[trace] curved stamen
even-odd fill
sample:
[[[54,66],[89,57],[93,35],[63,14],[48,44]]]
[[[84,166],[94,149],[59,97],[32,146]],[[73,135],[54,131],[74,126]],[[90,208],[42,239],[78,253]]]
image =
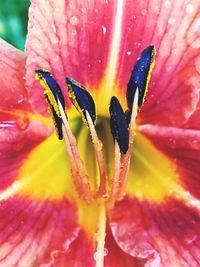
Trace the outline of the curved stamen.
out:
[[[62,106],[60,102],[58,100],[58,105],[61,113],[62,121],[63,119],[63,124],[62,128],[65,141],[67,150],[69,157],[71,165],[71,169],[72,175],[76,189],[82,199],[89,203],[92,201],[92,194],[90,188],[89,182],[89,178],[85,173],[82,160],[81,159],[76,145],[76,141],[74,136],[70,128],[69,123],[66,116]]]
[[[121,157],[119,148],[115,141],[115,169],[112,186],[108,202],[109,209],[113,207],[115,202],[123,197],[125,193],[128,176],[129,169],[132,150],[133,139],[134,135],[135,123],[137,117],[138,107],[138,101],[139,95],[138,88],[135,93],[132,110],[130,125],[129,130],[128,149],[126,153],[123,157]]]
[[[97,135],[94,125],[96,119],[95,104],[93,99],[91,95],[86,90],[84,87],[72,79],[70,78],[66,78],[66,81],[70,99],[72,103],[81,114],[84,122],[86,122],[90,131],[91,136],[98,165],[100,178],[100,182],[99,187],[95,195],[96,199],[98,197],[104,196],[106,193],[106,175],[103,157],[102,146],[103,146]]]
[[[85,172],[83,167],[83,163],[79,155],[78,150],[76,145],[76,141],[70,128],[65,110],[64,98],[62,94],[61,90],[59,86],[53,77],[50,72],[42,69],[34,71],[36,72],[36,78],[39,78],[41,84],[44,89],[44,94],[48,104],[51,111],[55,126],[57,130],[59,139],[65,139],[66,147],[71,165],[71,171],[74,182],[75,187],[81,199],[85,200],[88,203],[92,201],[92,196],[89,183],[89,179]]]
[[[106,175],[104,163],[103,156],[102,147],[103,147],[102,143],[99,139],[96,132],[94,125],[91,118],[89,114],[86,109],[86,116],[92,140],[94,146],[95,154],[96,156],[99,169],[100,179],[100,184],[97,192],[96,193],[95,197],[100,197],[105,195],[106,193]]]
[[[122,168],[120,174],[120,184],[121,184],[119,193],[118,194],[117,198],[120,199],[124,196],[126,190],[126,186],[128,177],[128,175],[130,164],[132,149],[133,142],[135,131],[135,125],[137,117],[138,111],[138,107],[139,91],[137,88],[136,90],[133,102],[132,109],[131,118],[129,128],[129,147],[127,152],[121,161],[121,164]]]

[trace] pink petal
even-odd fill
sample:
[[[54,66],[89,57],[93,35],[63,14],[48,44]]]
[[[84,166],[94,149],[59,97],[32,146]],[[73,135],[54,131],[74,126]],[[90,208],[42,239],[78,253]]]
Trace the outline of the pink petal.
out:
[[[113,31],[114,21],[113,21],[116,11],[116,2],[112,1],[108,3],[101,1],[74,1],[72,2],[63,0],[59,1],[36,0],[32,2],[29,15],[29,31],[26,45],[27,59],[26,69],[27,67],[26,80],[33,108],[40,112],[45,112],[46,108],[46,103],[44,106],[44,99],[41,88],[34,80],[34,70],[40,67],[50,70],[64,91],[66,87],[65,82],[66,76],[71,76],[75,79],[91,88],[96,88],[100,85],[100,81],[103,77],[108,61],[108,56],[111,39],[111,32]]]
[[[60,253],[55,259],[54,263],[51,267],[65,267],[67,262],[67,267],[81,266],[88,267],[94,267],[96,266],[94,258],[95,250],[95,241],[94,237],[93,237],[82,230],[79,234],[78,238],[70,245],[69,250],[65,253]],[[123,266],[130,267],[140,267],[144,266],[144,265],[142,260],[138,260],[123,251],[116,243],[108,226],[108,231],[106,236],[104,266],[107,267],[119,267]]]
[[[61,267],[65,267],[67,263],[67,267],[82,266],[84,262],[84,267],[95,267],[95,261],[93,256],[95,252],[95,241],[94,241],[92,236],[87,234],[83,229],[79,234],[78,238],[73,242],[68,251],[64,254],[60,254],[59,256],[60,256],[54,264],[53,267],[57,267],[57,266]]]
[[[184,266],[198,267],[200,264],[199,252],[200,232],[200,214],[198,210],[185,206],[182,202],[173,199],[169,199],[160,204],[156,204],[147,202],[142,202],[131,198],[127,197],[117,205],[110,215],[112,232],[116,241],[123,251],[133,256],[137,256],[139,258],[143,258],[147,260],[145,267]]]
[[[0,90],[1,92],[0,97],[0,101],[1,111],[4,110],[20,109],[28,107],[27,101],[26,92],[24,84],[25,66],[25,54],[10,45],[1,39],[0,40]]]
[[[177,172],[184,187],[187,190],[195,196],[200,198],[200,181],[199,177],[200,171],[200,161],[199,157],[200,145],[200,130],[187,129],[171,127],[167,127],[148,125],[144,125],[139,128],[145,135],[149,137],[158,148],[169,157],[170,157],[177,167]]]
[[[1,212],[0,229],[0,266],[18,266],[22,267],[24,266],[28,267],[33,266],[52,266],[47,263],[54,261],[59,254],[66,253],[70,245],[78,235],[79,231],[77,223],[77,216],[75,207],[71,203],[66,200],[55,202],[45,201],[41,202],[31,200],[27,198],[22,198],[16,197],[2,203],[0,208]]]
[[[156,62],[145,103],[140,115],[140,123],[151,123],[175,125],[181,125],[189,118],[196,108],[198,101],[200,84],[199,67],[200,44],[198,41],[200,36],[198,28],[200,4],[199,1],[181,1],[177,0],[173,1],[168,1],[155,0],[151,1],[135,1],[125,8],[126,14],[123,23],[123,46],[121,56],[119,59],[120,65],[118,77],[121,86],[123,89],[129,78],[131,67],[142,50],[150,44],[154,44],[157,50]]]
[[[125,89],[134,63],[140,52],[150,44],[154,44],[158,51],[155,71],[154,71],[146,103],[141,114],[142,122],[176,125],[181,125],[189,118],[196,108],[199,92],[199,70],[197,61],[200,52],[199,31],[199,15],[200,2],[193,0],[189,4],[187,0],[181,1],[177,0],[172,2],[168,1],[154,0],[149,2],[139,1],[120,1],[98,2],[93,0],[88,2],[79,1],[69,2],[64,0],[57,2],[44,0],[40,1],[35,0],[32,4],[30,12],[29,34],[27,44],[28,57],[26,78],[34,109],[44,112],[46,108],[43,103],[42,89],[34,83],[34,69],[41,67],[50,69],[63,88],[65,88],[64,81],[66,75],[72,76],[76,79],[92,89],[100,87],[101,90],[105,90],[107,97],[111,95],[113,89]]]
[[[25,58],[24,54],[4,41],[0,39],[0,70],[1,68],[0,75],[0,122],[0,177],[1,181],[0,186],[1,190],[8,186],[16,177],[19,168],[29,151],[49,134],[50,130],[39,122],[33,121],[30,122],[30,117],[32,120],[32,114],[30,111],[30,107],[27,101],[27,96],[24,84],[24,72]]]
[[[6,125],[5,121],[0,120],[0,181],[1,179],[0,186],[0,190],[7,188],[16,178],[20,168],[31,150],[43,140],[51,133],[51,129],[49,129],[43,125],[39,122],[31,121],[32,122],[27,121],[27,125],[23,124],[26,129],[22,128],[17,124],[15,120],[9,121]]]
[[[106,237],[106,241],[105,245],[107,254],[105,257],[105,267],[119,267],[123,266],[130,267],[143,267],[144,265],[144,261],[140,259],[139,260],[124,252],[118,245],[114,239],[111,231],[109,225],[108,227],[108,231]]]

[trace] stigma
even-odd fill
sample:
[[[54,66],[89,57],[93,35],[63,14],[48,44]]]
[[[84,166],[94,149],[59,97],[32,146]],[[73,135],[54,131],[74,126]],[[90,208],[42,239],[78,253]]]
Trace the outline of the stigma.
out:
[[[49,70],[39,69],[35,71],[35,77],[40,80],[40,84],[44,89],[44,96],[47,102],[50,112],[52,116],[57,135],[59,140],[64,140],[69,158],[70,162],[72,178],[77,192],[80,198],[88,204],[100,198],[104,198],[107,203],[107,208],[112,208],[118,200],[122,199],[126,192],[126,187],[132,151],[133,141],[135,133],[135,126],[138,113],[143,105],[155,59],[155,46],[148,46],[141,54],[133,68],[127,87],[126,97],[127,109],[124,111],[117,96],[113,96],[110,101],[109,111],[110,113],[110,128],[114,143],[114,168],[113,177],[107,177],[105,165],[105,160],[103,154],[103,145],[97,133],[96,128],[97,117],[95,103],[94,99],[84,86],[69,76],[65,80],[69,98],[71,102],[80,115],[83,122],[89,130],[98,168],[99,180],[95,182],[97,188],[91,188],[90,183],[91,179],[85,171],[85,167],[78,150],[75,137],[70,127],[67,114],[64,97],[61,89]]]

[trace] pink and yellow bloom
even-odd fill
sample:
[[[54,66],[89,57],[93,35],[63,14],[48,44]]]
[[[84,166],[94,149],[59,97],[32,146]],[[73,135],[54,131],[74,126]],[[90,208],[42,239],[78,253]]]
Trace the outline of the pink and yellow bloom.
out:
[[[103,1],[32,0],[29,15],[29,24],[25,54],[1,40],[0,57],[1,92],[0,97],[0,214],[0,267],[67,266],[104,266],[109,267],[127,266],[166,267],[200,266],[199,246],[200,234],[200,184],[199,180],[200,136],[199,129],[200,115],[199,111],[200,67],[200,0],[164,1],[160,0],[144,1],[137,0]],[[90,135],[79,114],[71,104],[66,90],[65,77],[71,77],[82,84],[93,97],[97,108],[97,133],[103,144],[103,153],[106,175],[107,192],[109,192],[115,167],[116,155],[109,124],[109,108],[110,100],[113,95],[117,96],[125,111],[126,105],[125,93],[133,66],[141,52],[152,43],[157,48],[156,61],[145,100],[137,118],[126,192],[121,199],[108,206],[106,199],[101,190],[99,197],[91,201],[83,184],[83,180],[78,180],[85,171],[88,173],[90,188],[94,191],[101,182]],[[68,156],[64,143],[57,138],[41,85],[35,79],[35,70],[42,69],[49,70],[60,86],[65,98],[65,103],[69,124],[76,139],[77,148],[84,163],[82,172],[77,168],[78,176],[72,175],[71,168],[78,158]]]

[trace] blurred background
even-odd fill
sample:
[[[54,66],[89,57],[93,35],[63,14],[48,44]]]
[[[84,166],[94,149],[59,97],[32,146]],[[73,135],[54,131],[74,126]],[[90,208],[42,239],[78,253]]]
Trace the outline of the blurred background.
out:
[[[25,40],[27,32],[28,12],[28,9],[30,4],[30,0],[0,0],[0,37],[21,50],[25,50],[24,49]]]

